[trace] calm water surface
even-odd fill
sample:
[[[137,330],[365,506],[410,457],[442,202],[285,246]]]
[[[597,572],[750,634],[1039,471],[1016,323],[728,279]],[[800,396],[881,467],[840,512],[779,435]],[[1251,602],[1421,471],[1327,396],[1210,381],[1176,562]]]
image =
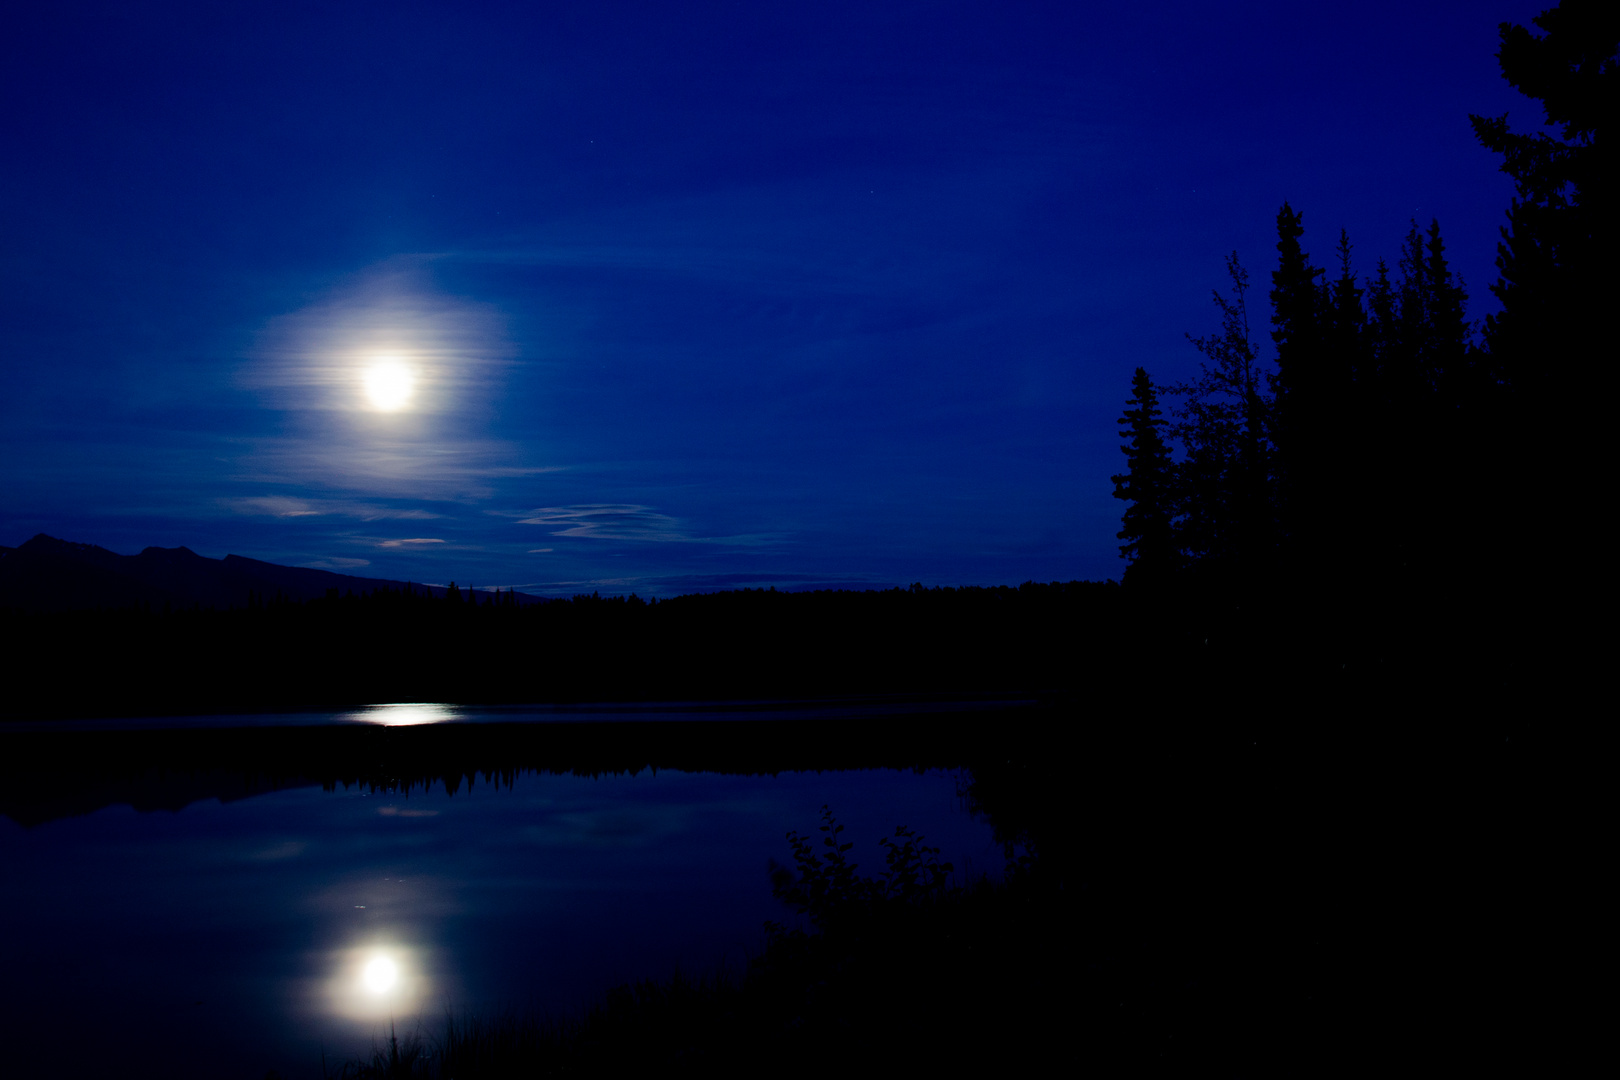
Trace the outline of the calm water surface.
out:
[[[614,984],[739,962],[762,945],[762,920],[788,918],[769,893],[768,862],[790,862],[785,831],[813,832],[823,803],[833,806],[868,873],[883,866],[877,841],[903,823],[921,831],[963,870],[995,871],[1002,863],[987,826],[963,811],[955,772],[868,770],[751,776],[661,771],[598,777],[526,773],[507,786],[483,782],[449,796],[442,785],[406,795],[305,787],[230,802],[202,801],[175,812],[140,813],[121,805],[28,828],[0,816],[0,915],[6,928],[0,947],[0,1021],[11,1075],[263,1076],[272,1067],[287,1076],[319,1076],[322,1052],[330,1065],[365,1051],[391,1019],[401,1027],[457,1009],[531,1008],[557,1013],[575,1010]]]

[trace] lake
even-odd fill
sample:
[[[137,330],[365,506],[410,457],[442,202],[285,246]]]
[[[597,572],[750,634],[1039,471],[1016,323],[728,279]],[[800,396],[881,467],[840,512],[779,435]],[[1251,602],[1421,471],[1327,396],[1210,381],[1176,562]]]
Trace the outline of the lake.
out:
[[[23,1075],[129,1072],[216,1077],[310,1076],[367,1051],[391,1021],[403,1031],[421,1018],[435,1026],[446,1010],[576,1012],[617,983],[741,964],[763,945],[762,922],[793,918],[770,894],[769,863],[792,861],[786,831],[815,832],[824,803],[835,811],[867,873],[882,867],[880,838],[907,824],[941,847],[960,874],[998,873],[1004,857],[987,824],[965,810],[960,771],[942,766],[748,770],[640,767],[537,767],[514,752],[507,767],[429,770],[403,779],[333,775],[306,742],[272,782],[255,770],[268,758],[233,745],[207,762],[133,762],[122,750],[94,767],[45,766],[38,788],[73,787],[89,795],[8,805],[0,829],[3,989],[0,1004],[10,1063]],[[52,733],[57,760],[106,746],[104,731]],[[49,757],[14,733],[2,744]],[[123,733],[129,747],[159,735]],[[608,725],[572,724],[574,734]]]

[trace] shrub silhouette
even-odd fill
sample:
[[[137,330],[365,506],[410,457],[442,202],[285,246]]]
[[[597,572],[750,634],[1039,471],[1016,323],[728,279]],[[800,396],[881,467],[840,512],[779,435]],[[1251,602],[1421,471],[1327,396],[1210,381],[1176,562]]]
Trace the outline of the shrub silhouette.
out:
[[[825,850],[818,853],[814,838],[791,830],[786,835],[794,851],[797,874],[779,864],[771,864],[772,894],[806,917],[821,932],[847,928],[854,919],[871,916],[883,905],[934,902],[962,889],[949,880],[954,864],[940,861],[940,849],[923,844],[924,838],[905,826],[897,826],[894,836],[878,841],[885,850],[885,870],[879,878],[857,876],[857,865],[848,858],[854,843],[840,839],[846,827],[838,823],[828,805],[822,805],[821,845]],[[779,923],[766,924],[773,937],[783,933]]]

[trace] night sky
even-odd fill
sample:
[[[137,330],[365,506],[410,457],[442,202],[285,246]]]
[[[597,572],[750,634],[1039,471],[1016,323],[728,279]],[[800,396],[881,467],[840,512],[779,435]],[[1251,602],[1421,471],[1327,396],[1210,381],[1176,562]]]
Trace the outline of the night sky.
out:
[[[1501,81],[1494,58],[1498,21],[1530,22],[1542,2],[1287,4],[612,3],[34,4],[9,8],[0,57],[0,545],[42,532],[130,553],[155,544],[419,582],[658,595],[742,585],[786,588],[1118,578],[1118,418],[1137,364],[1167,382],[1190,374],[1198,357],[1183,335],[1213,331],[1224,256],[1235,249],[1256,278],[1261,336],[1277,209],[1285,199],[1305,214],[1307,251],[1326,264],[1343,225],[1365,274],[1396,250],[1411,221],[1438,217],[1478,318],[1493,310],[1494,246],[1513,188],[1467,125],[1470,111],[1534,127],[1540,112]]]

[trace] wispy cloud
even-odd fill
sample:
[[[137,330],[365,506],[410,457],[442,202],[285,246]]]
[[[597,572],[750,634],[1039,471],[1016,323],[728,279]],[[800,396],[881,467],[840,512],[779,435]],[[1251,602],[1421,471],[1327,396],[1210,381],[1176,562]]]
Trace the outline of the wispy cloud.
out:
[[[387,520],[428,520],[441,518],[443,515],[420,508],[400,508],[371,503],[278,496],[228,498],[221,501],[234,512],[245,515],[284,518],[327,516],[352,518],[364,521]]]
[[[399,538],[381,540],[376,543],[378,547],[392,549],[418,547],[430,545],[445,544],[445,540],[438,538]]]
[[[436,291],[427,272],[433,256],[404,256],[370,268],[312,305],[272,320],[264,329],[254,362],[240,374],[243,385],[262,394],[271,407],[296,412],[376,413],[367,391],[367,372],[383,358],[409,372],[411,392],[400,417],[444,417],[477,409],[495,392],[516,351],[506,336],[504,319],[494,307]]]
[[[268,496],[264,497],[235,498],[222,500],[225,504],[238,513],[249,515],[285,518],[311,516],[317,516],[327,512],[315,507],[309,500],[287,497]]]
[[[627,576],[519,583],[510,587],[520,591],[529,591],[533,593],[554,593],[577,592],[582,589],[631,589],[644,579],[638,577]]]
[[[240,384],[280,417],[281,435],[251,441],[239,462],[239,482],[306,486],[376,499],[478,500],[492,497],[495,483],[555,471],[556,467],[526,463],[521,445],[488,437],[491,420],[518,352],[496,307],[438,292],[428,271],[434,255],[397,258],[366,271],[310,306],[269,321],[239,377]],[[260,501],[243,503],[245,511],[286,517],[322,511]],[[403,396],[376,396],[377,372],[394,372]],[[367,520],[402,515],[332,510]]]
[[[552,536],[592,540],[655,542],[673,542],[744,547],[765,546],[784,542],[780,534],[743,534],[723,536],[692,536],[679,518],[660,513],[645,505],[621,503],[594,503],[538,508],[520,517],[518,524],[552,526]],[[529,553],[539,553],[540,549],[533,549]]]
[[[522,453],[518,447],[501,441],[478,438],[454,438],[429,432],[418,438],[373,436],[364,439],[342,429],[284,438],[256,440],[234,479],[247,484],[304,485],[328,491],[352,492],[373,499],[476,501],[494,496],[498,482],[558,471],[553,467],[523,465],[513,460]],[[374,506],[369,502],[355,502],[351,506]]]
[[[654,542],[683,541],[691,539],[682,529],[677,518],[658,513],[643,505],[602,503],[538,508],[520,520],[521,524],[556,527],[550,532],[553,536],[608,540],[650,541]]]
[[[298,564],[307,568],[322,569],[336,571],[344,571],[356,569],[370,565],[370,560],[358,558],[331,557]]]

